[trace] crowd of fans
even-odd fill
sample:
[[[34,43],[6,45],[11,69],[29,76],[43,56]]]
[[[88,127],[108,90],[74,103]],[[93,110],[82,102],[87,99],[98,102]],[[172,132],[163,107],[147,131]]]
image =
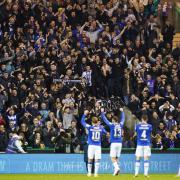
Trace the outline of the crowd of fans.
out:
[[[58,0],[5,0],[0,2],[0,114],[0,150],[5,151],[9,139],[14,132],[24,135],[23,145],[35,148],[56,148],[60,152],[80,152],[87,140],[80,124],[80,119],[84,109],[89,109],[92,115],[99,116],[99,99],[107,99],[118,96],[138,119],[143,114],[148,114],[149,122],[153,127],[153,139],[152,147],[159,149],[173,148],[180,147],[180,70],[180,43],[173,49],[174,28],[167,19],[168,15],[167,4],[161,5],[158,0]],[[135,141],[132,134],[125,126],[123,148],[135,147]],[[103,147],[109,147],[109,139],[104,136]],[[116,112],[107,112],[107,116],[110,120]],[[162,32],[163,41],[159,36]]]

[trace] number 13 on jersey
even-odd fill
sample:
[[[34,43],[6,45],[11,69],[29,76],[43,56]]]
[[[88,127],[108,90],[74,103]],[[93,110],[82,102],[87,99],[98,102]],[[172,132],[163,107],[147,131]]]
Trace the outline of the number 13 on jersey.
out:
[[[115,128],[114,131],[114,137],[121,137],[121,128],[119,127],[117,128]]]

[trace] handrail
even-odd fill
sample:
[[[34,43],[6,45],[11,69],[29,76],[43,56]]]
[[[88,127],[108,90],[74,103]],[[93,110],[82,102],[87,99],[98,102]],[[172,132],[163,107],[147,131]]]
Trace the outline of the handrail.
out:
[[[57,149],[55,148],[47,148],[49,147],[43,148],[37,148],[27,147],[27,150],[38,151],[49,151],[47,150],[52,151]],[[164,151],[180,151],[180,148],[168,148],[170,149],[163,150]],[[122,150],[127,151],[133,151],[137,149],[135,148],[122,148]],[[162,151],[162,150],[161,150],[155,148],[150,149],[153,151]],[[111,149],[109,148],[102,148],[102,150],[106,150],[107,151]]]

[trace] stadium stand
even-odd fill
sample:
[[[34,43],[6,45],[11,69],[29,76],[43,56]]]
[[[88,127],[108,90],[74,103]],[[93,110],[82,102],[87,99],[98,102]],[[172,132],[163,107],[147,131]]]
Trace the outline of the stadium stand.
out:
[[[119,107],[123,106],[126,110],[126,119],[124,131],[123,148],[135,148],[135,142],[133,138],[133,128],[142,114],[147,114],[152,125],[154,138],[152,144],[152,148],[159,149],[180,148],[180,35],[175,33],[172,17],[168,18],[173,4],[164,1],[156,0],[61,0],[0,0],[0,6],[0,124],[0,151],[5,151],[9,139],[14,132],[23,135],[23,146],[34,148],[56,148],[58,152],[69,152],[74,153],[82,151],[86,140],[86,134],[80,124],[80,119],[84,109],[88,109],[91,113],[89,118],[100,114],[100,106],[105,107],[109,119],[119,113]],[[109,147],[109,139],[104,137],[102,147]]]

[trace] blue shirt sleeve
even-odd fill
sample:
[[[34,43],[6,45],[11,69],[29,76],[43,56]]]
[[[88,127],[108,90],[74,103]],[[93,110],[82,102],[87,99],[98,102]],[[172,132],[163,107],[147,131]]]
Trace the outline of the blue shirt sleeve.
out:
[[[86,123],[85,119],[86,117],[86,115],[84,113],[81,119],[81,123],[84,128],[86,128],[90,127],[90,125]]]
[[[102,127],[102,132],[105,134],[107,134],[107,131],[103,128]]]
[[[150,125],[150,131],[152,134],[152,125]]]
[[[120,117],[120,123],[123,127],[125,120],[125,115],[124,111],[122,111]]]
[[[109,126],[113,125],[112,124],[106,117],[104,113],[101,113],[101,117],[104,122]]]

